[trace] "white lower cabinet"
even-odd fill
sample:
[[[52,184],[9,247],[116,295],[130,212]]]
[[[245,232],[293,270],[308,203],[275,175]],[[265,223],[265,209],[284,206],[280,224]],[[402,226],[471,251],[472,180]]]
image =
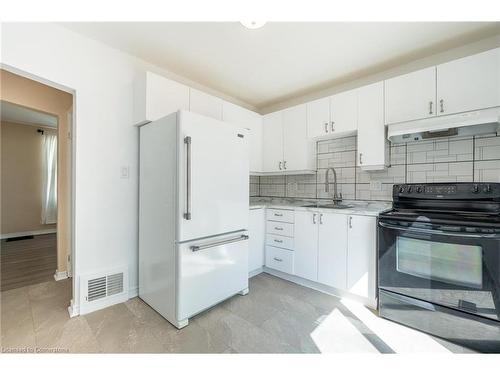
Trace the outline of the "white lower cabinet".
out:
[[[279,248],[271,246],[266,246],[266,266],[273,269],[290,274],[294,274],[294,251]]]
[[[320,220],[318,242],[318,282],[338,289],[345,290],[347,286],[347,216],[344,214],[320,213]]]
[[[264,207],[259,209],[254,209],[250,210],[249,219],[249,242],[248,271],[251,272],[261,268],[265,263],[265,211]]]
[[[318,220],[319,214],[315,212],[303,211],[296,211],[295,216],[294,257],[295,264],[294,265],[295,275],[313,281],[317,281],[318,271],[318,250],[317,246],[318,242]]]
[[[349,215],[348,219],[347,242],[347,289],[350,293],[373,300],[376,296],[376,217],[353,215]]]

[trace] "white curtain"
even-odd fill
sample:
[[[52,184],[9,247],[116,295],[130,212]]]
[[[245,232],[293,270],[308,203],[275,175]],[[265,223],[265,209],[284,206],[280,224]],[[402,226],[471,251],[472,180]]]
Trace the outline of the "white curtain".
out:
[[[42,137],[42,171],[43,175],[42,182],[42,224],[53,224],[57,222],[57,136],[46,132]]]

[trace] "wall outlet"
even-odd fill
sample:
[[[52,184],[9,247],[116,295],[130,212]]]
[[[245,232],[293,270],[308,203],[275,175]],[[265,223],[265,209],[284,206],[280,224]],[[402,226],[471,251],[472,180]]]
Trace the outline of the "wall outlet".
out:
[[[129,177],[129,166],[122,166],[120,169],[120,177],[123,179],[128,179]]]
[[[382,189],[382,183],[379,181],[371,181],[370,184],[370,190],[373,191],[381,191]]]

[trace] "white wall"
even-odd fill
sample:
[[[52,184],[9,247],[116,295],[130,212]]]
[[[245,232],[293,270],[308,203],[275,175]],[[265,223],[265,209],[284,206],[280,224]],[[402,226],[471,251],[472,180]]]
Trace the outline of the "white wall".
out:
[[[138,206],[138,129],[132,126],[133,90],[133,79],[140,70],[153,70],[159,73],[159,69],[123,53],[72,32],[58,25],[45,23],[3,23],[1,33],[2,63],[6,69],[15,68],[75,90],[76,132],[73,136],[75,147],[75,252],[75,282],[79,276],[122,265],[128,265],[130,272],[130,287],[133,292],[137,290]],[[120,166],[130,166],[130,179],[120,179]],[[79,302],[78,285],[75,285],[74,301]]]

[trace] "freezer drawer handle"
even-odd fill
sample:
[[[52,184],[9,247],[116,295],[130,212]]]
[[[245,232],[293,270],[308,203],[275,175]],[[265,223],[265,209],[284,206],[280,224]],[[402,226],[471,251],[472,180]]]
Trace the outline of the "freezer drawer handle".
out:
[[[191,220],[191,137],[187,135],[184,139],[184,143],[186,144],[186,211],[183,216],[187,220]]]
[[[242,235],[235,238],[219,241],[207,244],[190,246],[190,249],[194,252],[206,249],[231,243],[247,240],[249,239],[249,235]]]
[[[283,243],[283,240],[274,239],[274,242],[279,243]]]
[[[283,259],[275,257],[273,258],[275,261],[282,262],[283,260]]]

